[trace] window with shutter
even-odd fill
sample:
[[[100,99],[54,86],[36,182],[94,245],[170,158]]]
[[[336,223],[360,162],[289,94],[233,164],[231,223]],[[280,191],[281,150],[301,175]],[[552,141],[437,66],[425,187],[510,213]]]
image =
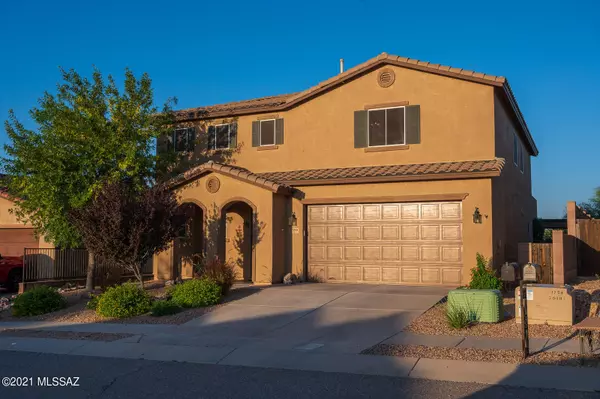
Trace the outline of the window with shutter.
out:
[[[188,127],[186,128],[179,128],[174,130],[170,141],[175,152],[193,152],[194,148],[196,132],[195,127]]]

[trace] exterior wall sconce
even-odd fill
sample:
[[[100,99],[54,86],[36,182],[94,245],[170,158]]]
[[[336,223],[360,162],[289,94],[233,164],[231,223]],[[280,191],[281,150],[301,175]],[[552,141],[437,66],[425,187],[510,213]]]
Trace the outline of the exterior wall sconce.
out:
[[[473,223],[477,224],[481,224],[482,222],[482,216],[480,212],[478,207],[475,207],[475,210],[473,214]]]
[[[297,226],[297,218],[295,212],[292,212],[291,216],[288,218],[288,222],[289,226]]]

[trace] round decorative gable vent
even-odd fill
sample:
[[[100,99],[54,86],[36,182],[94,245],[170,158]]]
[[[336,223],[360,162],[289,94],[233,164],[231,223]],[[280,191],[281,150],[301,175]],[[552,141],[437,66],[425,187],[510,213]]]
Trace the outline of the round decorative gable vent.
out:
[[[217,177],[213,176],[207,180],[206,185],[206,190],[210,193],[215,193],[219,190],[220,186],[220,181]]]
[[[395,74],[393,70],[389,68],[385,68],[381,70],[380,70],[377,76],[377,80],[380,87],[385,88],[389,87],[394,83],[395,79]]]

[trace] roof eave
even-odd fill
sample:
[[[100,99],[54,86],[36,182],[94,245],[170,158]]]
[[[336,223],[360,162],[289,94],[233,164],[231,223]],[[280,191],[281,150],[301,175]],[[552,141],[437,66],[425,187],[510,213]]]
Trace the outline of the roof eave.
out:
[[[349,178],[321,179],[299,180],[295,180],[279,181],[283,184],[294,187],[326,185],[360,184],[371,183],[394,182],[428,181],[443,180],[459,180],[470,179],[491,178],[500,176],[501,170],[493,170],[495,171],[475,172],[465,172],[447,173],[433,174],[413,175],[391,176],[380,176]]]
[[[267,179],[254,174],[249,173],[241,174],[239,170],[229,166],[215,163],[211,164],[208,163],[198,166],[196,170],[186,172],[175,177],[168,183],[169,188],[173,190],[185,185],[207,174],[214,173],[220,174],[258,187],[263,188],[274,193],[286,195],[292,195],[294,191],[292,187],[289,187],[284,184]]]

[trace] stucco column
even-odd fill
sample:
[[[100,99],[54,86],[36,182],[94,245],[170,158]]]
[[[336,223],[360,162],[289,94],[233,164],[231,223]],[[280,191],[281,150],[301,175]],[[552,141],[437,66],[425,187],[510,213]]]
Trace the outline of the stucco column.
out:
[[[568,201],[567,204],[567,224],[568,234],[573,236],[575,237],[577,236],[576,227],[576,221],[577,217],[576,208],[576,202],[574,201]]]

